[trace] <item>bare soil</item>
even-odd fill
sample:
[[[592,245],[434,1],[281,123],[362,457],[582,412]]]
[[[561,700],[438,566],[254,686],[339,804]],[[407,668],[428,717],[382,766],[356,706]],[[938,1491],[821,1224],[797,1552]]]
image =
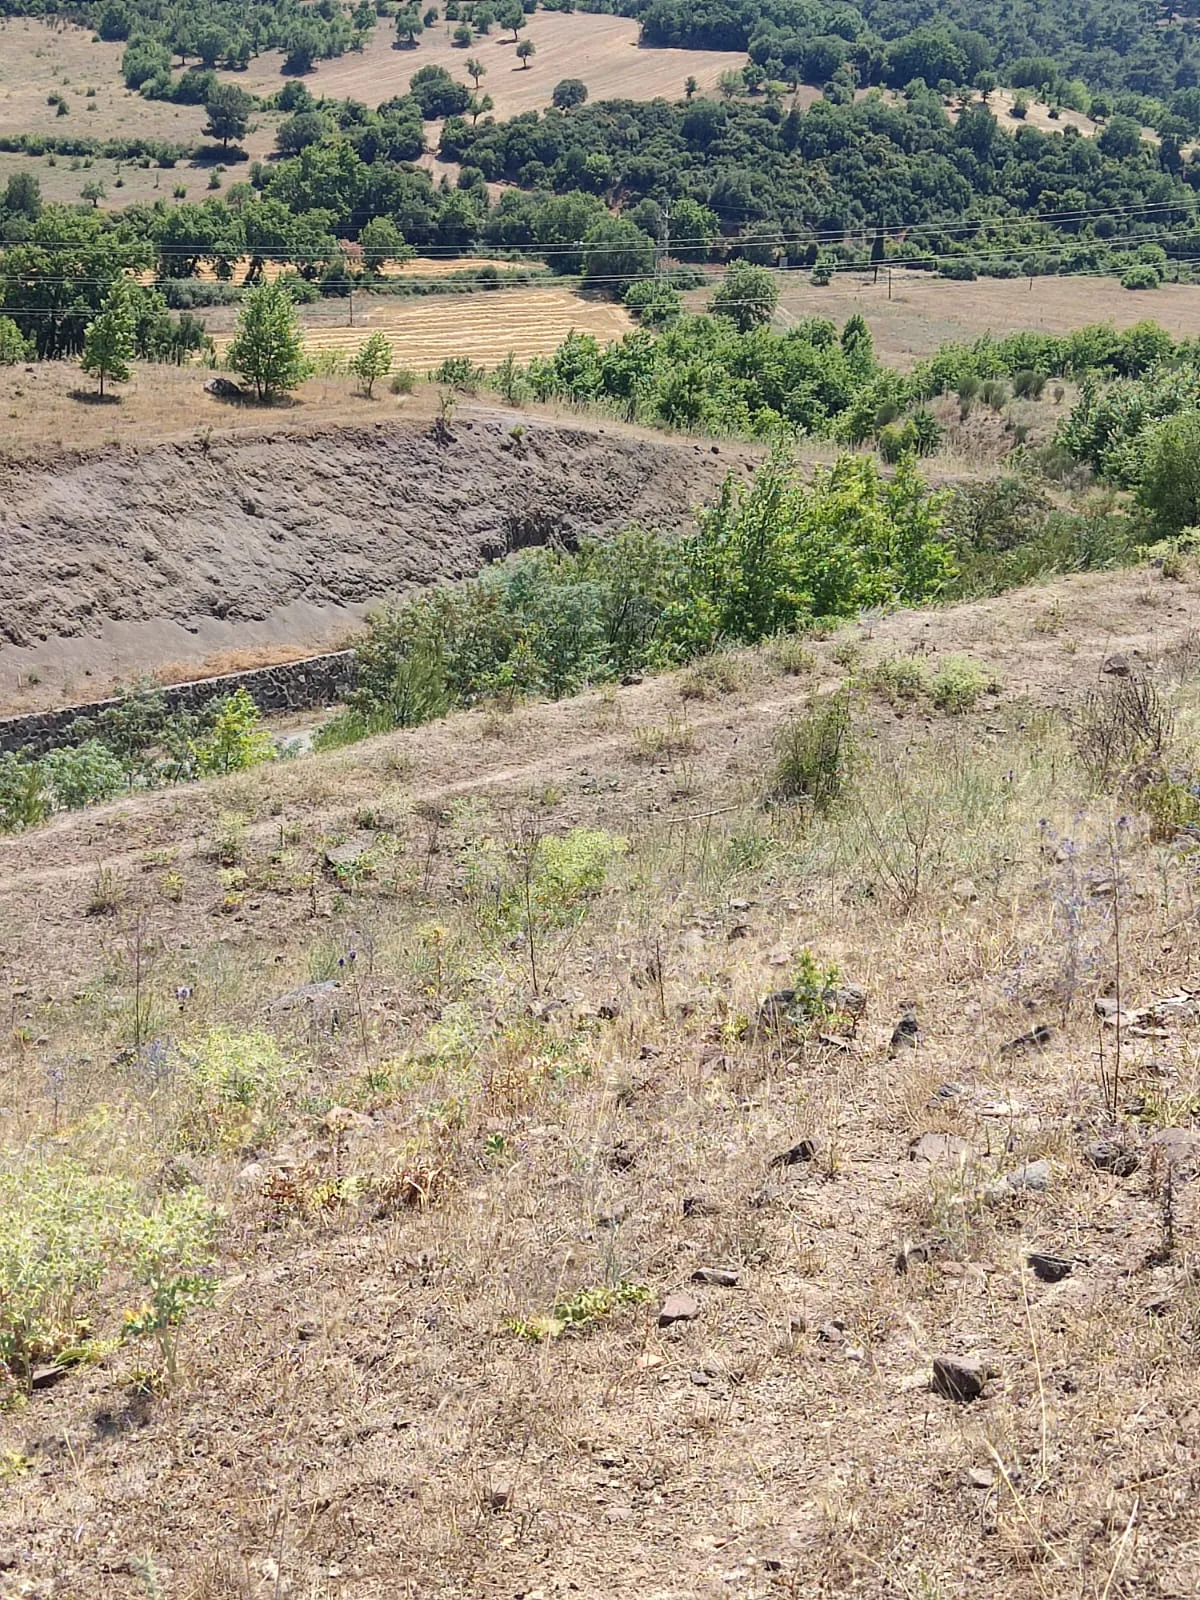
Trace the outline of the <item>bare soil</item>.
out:
[[[60,455],[47,465],[16,461],[0,468],[4,537],[0,558],[0,702],[11,710],[95,695],[99,686],[161,667],[271,644],[317,650],[342,637],[385,596],[472,573],[511,545],[605,531],[639,518],[663,526],[678,526],[730,468],[751,458],[752,451],[643,437],[594,422],[578,425],[464,404],[452,422],[453,443],[441,444],[429,426],[391,420],[332,428],[257,422],[243,431]]]

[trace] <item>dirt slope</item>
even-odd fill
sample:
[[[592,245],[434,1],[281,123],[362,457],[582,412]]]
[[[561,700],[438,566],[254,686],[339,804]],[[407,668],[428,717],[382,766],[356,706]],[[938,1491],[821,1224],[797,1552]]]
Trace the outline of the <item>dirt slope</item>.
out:
[[[191,440],[0,468],[0,705],[25,707],[94,691],[100,681],[227,649],[276,641],[317,647],[356,624],[372,603],[391,593],[472,574],[486,561],[522,544],[607,530],[633,518],[679,527],[736,458],[729,453],[623,435],[615,429],[556,425],[480,409],[455,419],[453,443],[441,444],[427,426],[383,425]],[[38,680],[18,693],[19,678]]]
[[[0,1595],[179,1600],[552,1600],[843,1600],[1113,1600],[1198,1593],[1195,1241],[1200,1235],[1200,1182],[1174,1191],[1169,1250],[1153,1153],[1132,1177],[1092,1169],[1081,1153],[1103,1122],[1093,1001],[1112,980],[1110,900],[1112,849],[1124,850],[1120,984],[1134,1006],[1194,985],[1199,956],[1190,858],[1082,790],[1053,707],[1086,691],[1115,650],[1137,670],[1165,651],[1194,657],[1200,588],[1143,571],[1087,576],[944,611],[901,613],[814,645],[811,670],[788,675],[770,650],[740,657],[728,691],[697,700],[691,673],[497,716],[475,711],[335,753],[61,817],[47,829],[0,841],[0,1057],[11,1141],[68,1149],[103,1126],[139,1137],[126,1096],[157,1115],[173,1090],[126,1048],[134,950],[152,957],[155,1039],[195,1038],[210,1026],[268,1027],[314,1058],[313,1099],[271,1143],[152,1163],[164,1184],[203,1182],[228,1208],[216,1303],[188,1320],[179,1382],[149,1393],[136,1347],[114,1350],[0,1416]],[[873,699],[859,711],[864,741],[887,756],[856,776],[878,835],[843,815],[802,830],[753,799],[782,719],[843,676],[851,645],[864,657],[969,651],[1004,685],[959,719]],[[501,970],[472,937],[462,869],[475,843],[527,827],[616,829],[630,840],[631,874],[561,935],[540,996],[530,991],[519,950]],[[835,962],[869,997],[857,1036],[782,1053],[729,1024],[782,982],[802,950]],[[1192,1015],[1125,1040],[1120,1135],[1137,1147],[1161,1124],[1194,1121],[1198,1020]],[[450,1174],[429,1207],[289,1212],[261,1183],[387,1171],[418,1149]],[[582,1288],[622,1278],[652,1294],[573,1334],[536,1344],[512,1326]],[[321,864],[331,842],[370,822],[392,841],[373,873],[339,887]],[[930,1357],[941,1352],[987,1360],[987,1389],[971,1406],[929,1392]],[[482,1068],[456,1066],[455,1032],[428,1033],[467,1008],[505,1025]],[[338,1029],[280,1006],[332,970],[353,1021]],[[929,873],[913,906],[897,902],[889,865],[915,836]],[[1064,908],[1079,946],[1078,1003],[1060,1011]],[[241,813],[239,904],[213,838]],[[1046,1184],[984,1200],[999,1173],[1045,1164]],[[923,1037],[910,1049],[888,1044],[901,1006],[916,1005]],[[1070,1272],[1051,1284],[1026,1268],[1028,1246],[1064,1259]],[[681,1289],[695,1301],[687,1320],[661,1327],[659,1303]],[[961,1150],[925,1161],[908,1153],[922,1135]],[[1009,1045],[1043,1018],[1054,1022],[1042,1049]],[[930,1254],[898,1272],[896,1251],[919,1240]],[[777,1164],[803,1135],[817,1160]],[[928,802],[929,834],[903,831]],[[691,1280],[717,1266],[735,1282]]]

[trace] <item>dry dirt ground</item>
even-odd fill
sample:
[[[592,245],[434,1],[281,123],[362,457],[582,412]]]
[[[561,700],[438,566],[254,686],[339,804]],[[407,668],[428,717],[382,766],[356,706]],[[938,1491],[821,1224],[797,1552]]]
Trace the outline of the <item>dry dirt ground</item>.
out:
[[[906,1600],[1183,1600],[1200,1588],[1200,1411],[1195,1398],[1198,1032],[1188,1002],[1145,1018],[1139,1008],[1196,984],[1196,877],[1190,847],[1154,841],[1127,799],[1094,789],[1057,710],[1095,686],[1114,650],[1180,697],[1182,740],[1193,716],[1198,587],[1142,571],[1076,579],[954,610],[896,615],[812,646],[811,658],[773,649],[562,704],[476,711],[347,750],[69,816],[0,844],[2,1060],[8,1147],[110,1162],[148,1182],[202,1186],[225,1207],[215,1304],[188,1317],[174,1384],[148,1384],[146,1352],[130,1344],[42,1389],[0,1421],[0,1593],[70,1600],[458,1597],[902,1597]],[[959,718],[857,691],[858,764],[840,808],[813,822],[759,800],[783,722],[883,656],[956,652],[986,663],[1001,687]],[[218,1026],[275,1033],[303,1076],[276,1124],[199,1154],[180,1133],[174,1048]],[[488,909],[543,835],[602,828],[629,845],[573,916],[501,937]],[[761,998],[793,978],[805,949],[865,991],[865,1015],[790,1036],[752,1026]],[[930,1392],[936,1356],[979,1357],[986,1387],[971,1405]],[[1142,1163],[1126,1177],[1093,1168],[1082,1152],[1107,1127]],[[352,835],[370,846],[354,874],[333,875],[325,853]],[[115,1284],[90,1310],[94,1333],[112,1331],[129,1290]],[[601,1312],[557,1337],[529,1337],[565,1304]],[[1060,1282],[1035,1276],[1030,1248],[1063,1258]],[[888,1043],[906,1005],[920,1026],[916,1046]],[[579,1298],[625,1282],[627,1304]],[[660,1315],[670,1294],[691,1297],[669,1327]],[[130,1045],[134,1005],[154,1045]],[[1119,999],[1121,1029],[1099,1019]]]
[[[886,272],[874,283],[869,274],[838,274],[827,288],[813,287],[806,271],[782,274],[778,325],[783,327],[802,317],[827,316],[840,323],[857,312],[868,320],[880,358],[891,364],[910,365],[949,340],[970,340],[988,332],[998,337],[1013,331],[1031,329],[1060,334],[1088,324],[1107,321],[1122,329],[1146,319],[1157,322],[1178,338],[1200,335],[1200,285],[1168,285],[1151,291],[1128,291],[1108,277],[1039,277],[1032,281],[980,279],[972,283],[949,282],[929,274],[893,271],[890,301]],[[707,291],[696,291],[697,305],[708,298]]]
[[[0,464],[0,704],[10,710],[94,697],[100,689],[168,664],[200,663],[216,652],[270,645],[323,647],[355,628],[371,605],[414,586],[473,573],[488,559],[524,542],[610,530],[633,520],[676,527],[729,470],[756,454],[748,449],[669,440],[591,420],[574,423],[463,401],[452,424],[453,443],[441,443],[428,423],[399,419],[391,396],[334,425],[304,424],[302,407],[229,433],[195,430],[163,445],[140,439],[137,421],[119,436],[125,443]],[[126,413],[127,401],[118,408],[79,407],[82,417]],[[220,427],[231,412],[212,404],[212,423]],[[39,366],[24,383],[42,384],[48,370]],[[417,396],[412,406],[428,416],[429,398]]]
[[[528,18],[520,36],[533,42],[536,52],[526,69],[516,57],[512,33],[497,28],[465,50],[452,45],[453,24],[442,23],[421,33],[417,49],[395,49],[394,29],[382,18],[364,52],[321,63],[306,80],[314,94],[338,98],[354,98],[373,106],[404,92],[414,71],[429,65],[442,65],[458,80],[471,85],[464,64],[468,57],[478,57],[488,69],[480,88],[494,100],[496,117],[505,118],[550,105],[553,87],[566,76],[583,79],[592,100],[619,98],[646,101],[659,97],[681,100],[687,78],[694,75],[702,90],[714,89],[722,72],[745,66],[746,53],[638,48],[639,24],[628,17],[538,11]],[[276,93],[283,81],[279,54],[264,54],[237,80],[255,93]]]

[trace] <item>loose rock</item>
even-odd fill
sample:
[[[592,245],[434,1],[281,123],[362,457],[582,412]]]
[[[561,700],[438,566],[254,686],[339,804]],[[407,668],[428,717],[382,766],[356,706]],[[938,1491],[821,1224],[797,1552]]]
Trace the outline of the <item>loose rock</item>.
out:
[[[1027,1255],[1027,1261],[1035,1274],[1042,1282],[1057,1283],[1069,1276],[1075,1264],[1072,1259],[1046,1253],[1030,1251]]]
[[[658,1317],[658,1326],[667,1327],[679,1322],[695,1320],[699,1315],[699,1302],[691,1295],[684,1293],[674,1293],[667,1296],[661,1307]]]
[[[810,1162],[816,1158],[816,1147],[811,1139],[804,1138],[788,1149],[772,1157],[768,1166],[773,1169]]]
[[[1200,1133],[1188,1128],[1167,1127],[1156,1131],[1147,1141],[1152,1163],[1166,1164],[1176,1181],[1188,1181],[1200,1174]]]
[[[989,1199],[1002,1200],[1023,1192],[1043,1192],[1049,1187],[1052,1176],[1050,1165],[1045,1159],[1039,1159],[1004,1174],[986,1190]]]
[[[693,1272],[692,1277],[693,1282],[719,1287],[730,1288],[736,1287],[740,1280],[740,1273],[734,1269],[719,1267],[702,1267]]]
[[[982,1395],[987,1375],[982,1362],[974,1358],[939,1356],[933,1360],[931,1386],[934,1392],[955,1403],[970,1403]]]
[[[965,1162],[973,1154],[968,1141],[950,1133],[931,1131],[922,1134],[910,1142],[908,1150],[908,1160],[926,1163]]]

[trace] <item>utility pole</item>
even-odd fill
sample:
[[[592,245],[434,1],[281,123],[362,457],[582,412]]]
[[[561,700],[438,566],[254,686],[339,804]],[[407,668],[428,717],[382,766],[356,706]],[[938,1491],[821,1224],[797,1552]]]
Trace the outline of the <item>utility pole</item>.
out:
[[[663,209],[663,220],[660,239],[661,254],[656,267],[656,278],[661,279],[665,275],[670,246],[670,200],[666,199]]]

